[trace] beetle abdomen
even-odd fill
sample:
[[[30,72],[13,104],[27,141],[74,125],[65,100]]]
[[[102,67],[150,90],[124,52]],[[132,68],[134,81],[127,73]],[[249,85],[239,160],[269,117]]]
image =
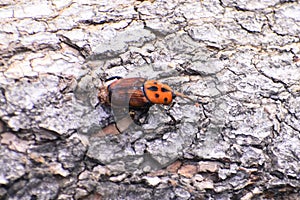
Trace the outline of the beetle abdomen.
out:
[[[109,97],[109,101],[112,106],[117,107],[125,107],[142,108],[149,107],[152,105],[151,104],[145,96],[142,87],[146,79],[142,78],[127,78],[125,79],[120,79],[115,81],[108,86]]]

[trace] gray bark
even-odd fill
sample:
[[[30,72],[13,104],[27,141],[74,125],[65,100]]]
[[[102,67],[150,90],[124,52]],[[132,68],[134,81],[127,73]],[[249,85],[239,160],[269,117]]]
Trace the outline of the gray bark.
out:
[[[223,0],[219,1],[94,1],[65,1],[53,0],[13,1],[1,0],[0,5],[0,147],[0,199],[245,199],[300,199],[300,50],[299,46],[300,24],[300,4],[296,1]],[[117,119],[106,105],[98,105],[97,93],[104,79],[112,76],[139,77],[158,80],[202,103],[198,107],[186,99],[176,98],[173,107],[153,106],[141,126],[134,125],[121,134],[98,137],[97,133]],[[171,115],[177,124],[172,123]]]

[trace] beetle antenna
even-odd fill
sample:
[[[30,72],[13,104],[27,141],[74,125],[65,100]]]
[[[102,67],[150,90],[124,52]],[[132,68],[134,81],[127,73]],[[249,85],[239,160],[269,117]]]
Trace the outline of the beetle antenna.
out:
[[[188,99],[198,105],[198,102],[197,102],[193,99],[186,95],[182,93],[174,91],[174,94],[179,97]]]

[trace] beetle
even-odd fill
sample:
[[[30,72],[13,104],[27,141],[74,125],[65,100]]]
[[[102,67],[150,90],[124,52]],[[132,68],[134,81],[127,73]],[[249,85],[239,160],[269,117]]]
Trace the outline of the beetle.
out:
[[[114,76],[105,80],[105,82],[113,81],[105,86],[100,87],[98,95],[99,100],[101,104],[109,105],[112,109],[114,114],[115,120],[115,124],[112,124],[104,128],[102,132],[97,135],[116,134],[120,133],[128,128],[132,123],[132,119],[136,124],[140,124],[140,118],[144,116],[148,112],[150,107],[155,104],[171,105],[173,100],[178,96],[184,98],[186,98],[194,102],[194,100],[187,96],[181,93],[175,91],[171,89],[171,87],[156,80],[148,80],[144,78],[139,77],[129,78],[123,78],[118,76]],[[167,113],[171,117],[173,122],[177,121],[171,115]],[[195,103],[196,106],[199,106],[198,103]]]
[[[181,93],[172,90],[171,87],[156,80],[148,80],[144,78],[139,77],[129,78],[124,78],[117,76],[108,79],[105,81],[115,80],[107,86],[101,87],[98,96],[99,99],[102,104],[107,104],[111,106],[116,108],[120,108],[129,107],[129,109],[138,110],[148,110],[152,105],[157,104],[170,105],[174,99],[178,96],[194,101],[194,100],[187,96]]]

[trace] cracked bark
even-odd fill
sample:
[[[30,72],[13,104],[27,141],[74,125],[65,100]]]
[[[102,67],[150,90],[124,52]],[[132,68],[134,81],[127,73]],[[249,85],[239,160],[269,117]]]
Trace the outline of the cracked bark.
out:
[[[84,3],[69,1],[37,1],[19,2],[3,1],[0,10],[1,25],[0,42],[0,166],[0,199],[204,199],[297,199],[300,193],[300,142],[299,137],[300,99],[299,36],[300,32],[299,5],[293,1],[205,1],[120,1],[107,4],[90,1]],[[208,101],[199,107],[179,98],[166,114],[163,107],[152,106],[145,124],[132,127],[119,135],[112,135],[99,138],[91,136],[113,122],[114,118],[109,108],[98,104],[97,93],[104,79],[115,75],[127,77],[141,76],[151,79],[157,79],[168,84],[177,91],[185,93],[195,99]],[[180,123],[170,124],[171,117]]]

